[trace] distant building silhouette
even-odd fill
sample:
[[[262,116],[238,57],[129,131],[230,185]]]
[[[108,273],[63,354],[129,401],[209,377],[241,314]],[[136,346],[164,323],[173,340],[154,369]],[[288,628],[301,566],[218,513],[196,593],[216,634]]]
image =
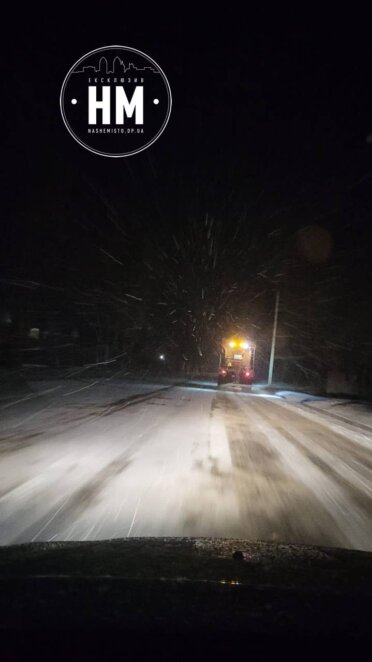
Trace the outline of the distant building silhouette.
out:
[[[105,57],[101,57],[99,61],[99,64],[98,71],[101,73],[107,74],[108,72],[108,63],[106,58]]]
[[[138,72],[147,72],[158,73],[160,72],[151,66],[137,67],[132,63],[129,63],[127,67],[118,55],[114,57],[112,64],[112,68],[109,67],[109,63],[106,57],[102,56],[98,63],[98,69],[93,65],[84,66],[82,69],[73,71],[73,73],[96,73],[105,75],[112,74],[121,75],[127,73],[135,74]]]
[[[116,56],[113,61],[113,65],[112,72],[118,74],[126,73],[125,72],[125,66],[122,61],[118,56]]]

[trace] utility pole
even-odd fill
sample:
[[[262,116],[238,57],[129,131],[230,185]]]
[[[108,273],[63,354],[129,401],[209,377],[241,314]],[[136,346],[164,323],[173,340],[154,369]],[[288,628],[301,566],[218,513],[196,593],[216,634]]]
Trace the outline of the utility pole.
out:
[[[271,349],[269,367],[268,382],[269,387],[272,383],[273,372],[275,353],[277,327],[278,311],[279,307],[280,293],[277,289],[276,296],[274,319],[273,331]]]

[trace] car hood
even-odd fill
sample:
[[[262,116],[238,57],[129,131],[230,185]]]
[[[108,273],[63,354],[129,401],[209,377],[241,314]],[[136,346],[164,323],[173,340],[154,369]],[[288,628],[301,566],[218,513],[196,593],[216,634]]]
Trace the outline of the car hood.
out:
[[[262,632],[340,633],[361,636],[369,634],[372,605],[372,554],[351,550],[213,538],[134,538],[92,542],[68,542],[34,543],[0,548],[0,627],[116,627],[138,631],[149,629],[153,631]]]

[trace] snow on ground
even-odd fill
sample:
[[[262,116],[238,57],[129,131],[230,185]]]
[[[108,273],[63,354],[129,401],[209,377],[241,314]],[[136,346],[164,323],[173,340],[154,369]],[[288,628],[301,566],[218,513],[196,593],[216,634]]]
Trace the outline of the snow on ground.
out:
[[[327,399],[317,400],[312,399],[301,402],[305,405],[314,410],[321,411],[343,420],[359,425],[368,426],[372,430],[372,403],[354,401],[346,399],[326,398]]]
[[[273,385],[270,389],[271,392],[289,403],[302,405],[316,412],[327,414],[345,423],[350,422],[351,424],[370,427],[372,432],[372,403],[360,400],[350,399],[347,396],[343,397],[332,397],[318,396],[301,391],[291,390],[287,390]],[[265,385],[256,385],[253,390],[266,392]]]
[[[37,381],[29,381],[29,390],[26,395],[8,393],[8,398],[0,400],[0,428],[7,424],[18,427],[31,418],[39,419],[42,417],[45,423],[47,418],[46,411],[50,410],[55,412],[56,407],[61,415],[64,410],[93,407],[104,407],[122,400],[141,396],[171,386],[170,381],[141,383],[120,379],[115,380],[111,379],[106,380],[101,378],[92,380],[60,379]]]
[[[38,540],[82,540],[132,536],[218,536],[330,545],[372,550],[372,433],[310,408],[305,400],[317,406],[325,401],[284,389],[268,393],[263,387],[228,386],[217,389],[213,382],[205,380],[184,386],[166,385],[165,381],[143,384],[120,380],[76,380],[33,382],[32,397],[16,402],[0,402],[0,544]]]

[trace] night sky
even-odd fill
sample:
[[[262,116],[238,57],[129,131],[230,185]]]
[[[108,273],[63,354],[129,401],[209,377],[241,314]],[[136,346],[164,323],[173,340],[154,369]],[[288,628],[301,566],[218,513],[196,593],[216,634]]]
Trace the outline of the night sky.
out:
[[[185,272],[185,262],[195,260],[195,271],[184,277],[190,280],[204,268],[199,242],[209,241],[200,229],[207,218],[222,247],[217,261],[215,287],[237,285],[227,317],[239,319],[243,298],[249,310],[249,324],[263,333],[270,327],[274,292],[280,281],[289,314],[316,292],[309,315],[323,321],[316,330],[318,340],[331,343],[345,320],[359,312],[365,339],[369,329],[370,285],[372,144],[366,141],[372,130],[372,45],[362,26],[323,28],[308,25],[244,24],[239,20],[219,21],[204,25],[178,20],[141,23],[107,15],[102,20],[96,15],[81,22],[33,16],[17,23],[7,42],[6,96],[9,102],[3,123],[5,208],[1,246],[3,297],[9,302],[9,281],[30,281],[71,291],[79,284],[85,293],[94,288],[136,295],[146,310],[160,301],[164,283]],[[120,159],[110,159],[91,154],[74,142],[63,124],[59,109],[59,93],[64,76],[77,58],[96,47],[117,43],[144,50],[160,64],[169,79],[174,104],[169,124],[160,139],[142,154]],[[329,311],[328,299],[334,308],[326,324],[317,306],[324,304]],[[355,332],[350,328],[336,342],[349,345]],[[176,297],[175,307],[187,309],[190,303]],[[147,276],[155,270],[159,277],[149,287]],[[207,269],[207,288],[214,278]]]

